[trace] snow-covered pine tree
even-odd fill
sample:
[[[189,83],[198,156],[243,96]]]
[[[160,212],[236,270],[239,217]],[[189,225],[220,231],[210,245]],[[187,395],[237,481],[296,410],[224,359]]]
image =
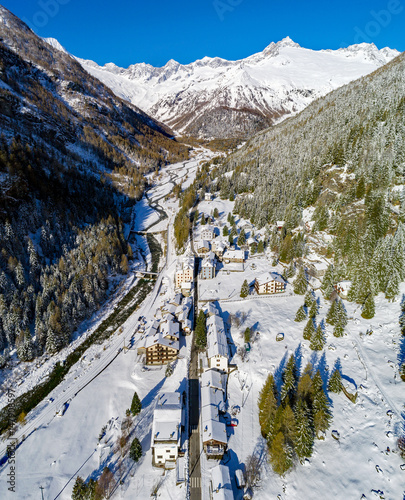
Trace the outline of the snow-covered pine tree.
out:
[[[297,311],[294,322],[295,321],[298,322],[304,321],[307,317],[306,312],[303,305],[301,305]]]
[[[314,439],[314,434],[309,410],[306,402],[302,400],[298,400],[295,410],[296,434],[294,445],[294,450],[301,462],[305,458],[310,457],[312,454]]]
[[[282,403],[288,397],[290,401],[293,401],[294,397],[297,380],[297,372],[295,360],[294,355],[291,355],[288,361],[285,369],[283,373],[283,383],[280,396]]]
[[[307,280],[305,270],[303,266],[301,266],[298,271],[298,273],[295,279],[294,284],[294,293],[298,294],[303,295],[306,293],[307,287]]]
[[[314,333],[312,334],[310,342],[310,348],[313,350],[322,350],[324,347],[325,342],[323,330],[321,324],[319,324],[316,329]]]
[[[306,340],[311,340],[313,333],[314,335],[315,329],[313,318],[309,317],[308,321],[303,331],[303,338]]]
[[[370,319],[374,317],[375,313],[375,306],[374,295],[370,292],[364,303],[362,311],[361,316],[366,319]]]
[[[340,393],[342,390],[342,385],[340,367],[340,363],[339,359],[337,359],[330,378],[328,384],[328,390],[331,392],[336,393]]]
[[[240,297],[244,298],[248,296],[249,294],[249,285],[246,279],[245,279],[242,285],[240,293]]]

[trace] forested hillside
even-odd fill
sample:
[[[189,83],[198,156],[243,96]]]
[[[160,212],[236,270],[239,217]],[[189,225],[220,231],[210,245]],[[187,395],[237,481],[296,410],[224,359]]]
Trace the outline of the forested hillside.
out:
[[[52,354],[68,343],[77,325],[92,314],[107,296],[109,284],[108,279],[112,273],[126,273],[132,252],[123,235],[123,223],[129,222],[134,204],[142,195],[146,186],[145,173],[168,163],[188,157],[188,148],[172,139],[172,132],[135,107],[119,98],[82,68],[75,59],[55,49],[34,34],[24,23],[0,5],[0,330],[0,366],[6,363],[10,351],[16,347],[19,359],[28,360],[46,351]]]
[[[262,227],[283,219],[286,223],[282,238],[292,238],[292,229],[300,227],[302,236],[309,232],[327,231],[332,237],[327,256],[334,258],[335,266],[328,271],[324,281],[324,290],[329,290],[325,280],[330,284],[341,278],[347,278],[353,281],[349,297],[358,302],[373,301],[373,294],[383,291],[389,299],[398,294],[398,282],[405,280],[405,234],[403,224],[405,220],[404,178],[405,156],[405,55],[401,55],[370,75],[337,90],[313,103],[297,116],[253,137],[245,146],[227,159],[218,180],[218,187],[222,197],[236,197],[235,211]],[[295,256],[292,244],[281,260],[288,262]],[[309,227],[303,224],[303,215],[311,215],[315,223]]]

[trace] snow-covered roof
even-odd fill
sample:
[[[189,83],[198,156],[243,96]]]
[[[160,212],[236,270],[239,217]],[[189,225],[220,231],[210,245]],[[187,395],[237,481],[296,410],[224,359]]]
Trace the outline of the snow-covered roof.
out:
[[[215,369],[210,369],[208,370],[203,372],[201,377],[201,381],[202,387],[211,387],[219,389],[224,390],[224,378],[222,373]]]
[[[180,437],[180,428],[182,421],[182,411],[181,394],[178,392],[167,392],[159,394],[154,411],[152,431],[153,442],[166,441],[178,442]]]
[[[237,260],[243,259],[244,261],[245,257],[245,253],[244,250],[231,250],[227,249],[224,255],[224,258],[229,259],[239,259]]]
[[[218,315],[219,313],[218,309],[216,307],[213,302],[207,302],[202,308],[202,309],[204,312],[206,314],[210,316],[214,315]]]
[[[172,300],[170,300],[170,304],[175,305],[177,308],[182,302],[182,294],[179,293],[178,292]]]
[[[219,464],[211,469],[212,500],[234,500],[230,476],[229,469],[226,465]]]
[[[206,442],[212,440],[216,441],[225,445],[227,444],[227,436],[226,427],[225,423],[209,418],[211,419],[203,420],[203,442]]]
[[[174,321],[170,319],[170,320],[162,322],[160,326],[160,330],[163,337],[174,337],[179,338],[180,328],[180,327],[179,323],[175,322]]]
[[[195,258],[193,257],[187,256],[183,258],[183,269],[194,269],[195,262]]]
[[[209,250],[210,248],[210,242],[207,240],[202,239],[196,243],[196,247],[197,249],[206,248]]]
[[[270,282],[275,281],[280,283],[285,284],[285,281],[279,274],[271,272],[272,273],[267,273],[256,278],[256,280],[260,286]]]
[[[225,411],[224,392],[220,389],[215,388],[207,386],[203,386],[201,390],[201,403],[202,407],[204,406],[211,405],[215,407],[219,411]]]
[[[228,349],[227,340],[225,332],[223,320],[219,315],[214,315],[207,318],[207,350],[209,359],[213,357],[220,356],[228,358]]]

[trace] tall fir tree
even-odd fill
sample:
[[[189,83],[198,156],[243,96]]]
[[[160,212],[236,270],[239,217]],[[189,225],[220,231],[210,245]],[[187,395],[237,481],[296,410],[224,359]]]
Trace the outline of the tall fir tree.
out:
[[[300,461],[311,456],[314,442],[314,435],[310,412],[305,401],[299,400],[297,403],[295,411],[296,431],[295,443],[294,444],[294,449]]]
[[[288,361],[285,369],[283,375],[283,383],[280,396],[282,403],[288,397],[291,402],[294,397],[296,387],[297,379],[297,370],[294,355],[291,355]]]
[[[370,319],[374,317],[375,313],[375,304],[374,297],[373,293],[369,293],[364,303],[361,315],[364,319]]]
[[[323,349],[324,347],[325,342],[323,330],[321,324],[319,324],[316,329],[314,333],[312,334],[310,342],[310,348],[317,351]]]
[[[292,459],[293,455],[291,447],[285,443],[283,432],[279,432],[275,437],[269,448],[270,462],[273,468],[274,472],[280,475],[284,475],[293,465],[293,461]]]
[[[301,266],[295,279],[294,284],[294,293],[297,294],[303,295],[306,293],[307,287],[307,281],[306,274],[305,270],[303,266]]]
[[[133,416],[137,415],[141,411],[142,407],[142,404],[137,393],[138,392],[135,392],[132,399],[131,406],[130,410]]]
[[[298,322],[304,321],[307,317],[305,310],[303,305],[301,305],[297,311],[294,322],[295,321]]]
[[[304,327],[303,334],[303,338],[306,340],[311,340],[313,333],[314,335],[315,330],[313,318],[310,317],[307,322],[306,326]]]

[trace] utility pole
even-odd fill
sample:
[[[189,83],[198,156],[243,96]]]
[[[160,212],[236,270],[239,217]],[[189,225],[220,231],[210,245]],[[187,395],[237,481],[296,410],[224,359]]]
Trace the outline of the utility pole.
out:
[[[41,491],[42,500],[44,500],[43,491],[44,489],[45,488],[41,486],[39,487]]]

